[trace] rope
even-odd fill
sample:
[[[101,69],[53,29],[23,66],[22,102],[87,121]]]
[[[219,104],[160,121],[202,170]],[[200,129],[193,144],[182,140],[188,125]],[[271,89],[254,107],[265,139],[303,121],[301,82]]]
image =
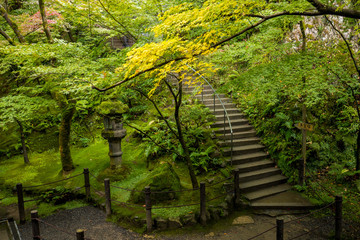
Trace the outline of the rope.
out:
[[[334,197],[333,193],[331,192],[327,189],[326,188],[326,187],[321,184],[320,183],[316,181],[317,184],[324,190],[328,193],[330,193],[328,194],[332,197]],[[316,178],[313,174],[309,172],[308,174],[314,179]]]
[[[56,226],[46,222],[38,218],[32,218],[42,223],[55,229],[62,232],[72,236],[77,235],[75,234],[71,233],[64,229],[60,228]],[[89,238],[85,238],[85,240],[94,240],[90,238]]]
[[[207,200],[207,202],[213,201],[213,200],[227,196],[229,193],[233,193],[233,191],[228,191],[230,192],[226,192],[225,194],[215,197],[211,199]]]
[[[200,205],[200,203],[194,203],[192,204],[181,205],[173,206],[164,206],[156,207],[152,207],[152,209],[159,209],[174,208],[186,207],[189,206]]]
[[[38,198],[36,198],[28,200],[25,200],[24,203],[29,202],[41,200],[45,199],[42,197]],[[85,187],[86,186],[81,186],[83,187],[77,187],[72,191],[76,192]],[[59,193],[51,195],[51,197],[55,197],[57,196],[64,195],[64,193]]]
[[[112,185],[109,186],[111,187],[123,190],[131,192],[137,192],[146,193],[143,191],[137,190],[124,188]]]
[[[196,191],[200,189],[198,188],[196,189],[187,189],[172,191],[151,191],[151,194],[156,193],[154,194],[169,193],[184,192],[189,191]]]
[[[330,222],[330,220],[326,222],[326,223],[318,225],[317,227],[313,228],[307,232],[304,233],[292,238],[288,239],[289,240],[297,239],[298,238],[310,233],[311,232],[312,232],[317,229],[326,225]]]
[[[94,178],[95,178],[97,182],[102,183],[100,180],[89,171],[89,175]]]
[[[56,181],[43,184],[39,185],[30,186],[22,187],[25,188],[33,188],[37,187],[44,186],[60,182],[64,181],[77,177],[81,175],[83,175],[83,173],[79,173],[81,174],[78,174],[68,178]]]
[[[327,205],[326,206],[314,211],[310,213],[297,218],[292,220],[290,220],[286,222],[283,223],[286,224],[296,221],[300,220],[311,215],[321,211],[324,209],[328,208],[334,204],[334,203],[334,202]]]
[[[120,206],[121,205],[129,206],[133,206],[138,207],[145,208],[145,205],[136,204],[130,203],[122,202],[115,200],[111,200],[111,201]]]
[[[255,239],[256,238],[272,230],[276,228],[278,226],[275,226],[263,232],[248,239],[249,240]]]
[[[224,182],[232,178],[234,176],[231,176],[227,178],[215,183],[210,184],[205,187],[208,187],[209,188]]]

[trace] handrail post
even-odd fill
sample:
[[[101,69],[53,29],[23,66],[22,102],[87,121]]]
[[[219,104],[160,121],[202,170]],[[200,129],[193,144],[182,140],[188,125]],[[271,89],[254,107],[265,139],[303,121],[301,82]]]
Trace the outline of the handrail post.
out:
[[[146,217],[147,231],[148,233],[152,231],[152,216],[151,209],[152,211],[151,200],[151,191],[150,186],[146,186],[145,189],[145,197],[146,213]]]
[[[336,240],[340,240],[341,239],[342,227],[342,197],[340,196],[336,196],[335,199],[335,238]]]
[[[202,85],[202,103],[204,103],[204,85]]]
[[[231,128],[231,167],[233,164],[233,132]]]
[[[200,222],[202,225],[206,225],[206,193],[205,184],[206,183],[202,182],[200,184]]]
[[[77,240],[84,240],[85,238],[84,234],[84,230],[82,229],[77,229],[76,234],[76,236]]]
[[[240,193],[240,188],[239,183],[240,185],[239,176],[239,169],[235,169],[234,172],[234,203],[235,207],[236,207],[239,201]]]
[[[214,91],[214,115],[215,113],[215,97],[216,93]]]
[[[110,186],[110,182],[109,178],[105,178],[107,179],[104,179],[105,197],[106,198],[105,200],[106,214],[108,218],[112,213],[111,206],[111,197]]]
[[[24,203],[23,192],[23,187],[21,183],[18,183],[16,186],[18,202],[18,210],[19,212],[20,224],[24,224],[26,222],[25,211]]]
[[[85,186],[86,200],[89,201],[90,197],[90,183],[89,174],[89,170],[88,168],[84,168],[83,170],[84,178]]]
[[[284,220],[282,219],[276,219],[277,230],[276,239],[277,240],[283,240],[284,238]]]
[[[225,135],[225,130],[226,132],[225,128],[226,130],[225,126],[226,112],[224,107],[224,140],[226,143]]]
[[[38,240],[42,239],[40,237],[40,228],[38,218],[38,212],[37,210],[33,210],[32,212],[31,210],[31,220],[32,226],[33,240]]]

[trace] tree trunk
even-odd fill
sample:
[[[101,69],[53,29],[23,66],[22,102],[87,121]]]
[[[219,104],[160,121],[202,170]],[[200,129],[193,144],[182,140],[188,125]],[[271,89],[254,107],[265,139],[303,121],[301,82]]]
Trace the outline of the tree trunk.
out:
[[[356,171],[359,171],[360,169],[360,130],[358,130],[357,135],[357,142],[355,154],[356,164]],[[357,175],[359,175],[358,173]]]
[[[40,11],[42,19],[43,26],[44,30],[45,33],[49,43],[53,43],[53,41],[49,28],[48,24],[45,10],[44,1],[42,0],[38,0],[39,4]]]
[[[3,17],[12,29],[17,37],[19,39],[20,43],[25,43],[25,39],[24,38],[21,34],[16,23],[11,20],[5,8],[0,4],[0,13],[2,17]]]
[[[15,46],[16,45],[12,38],[3,30],[0,28],[0,33],[11,45]]]
[[[27,150],[25,142],[25,137],[23,129],[23,125],[22,124],[19,120],[15,118],[15,119],[19,126],[19,130],[21,138],[21,142],[23,151],[24,163],[27,164],[30,162],[28,157]]]
[[[73,169],[74,169],[74,167],[71,155],[70,148],[70,138],[71,126],[72,118],[75,112],[75,104],[76,103],[72,102],[67,104],[62,104],[64,108],[63,110],[60,127],[59,130],[59,148],[62,166],[63,171],[69,171]]]
[[[194,189],[198,189],[199,187],[197,179],[194,170],[190,156],[189,150],[185,142],[182,132],[182,128],[181,126],[179,112],[182,101],[182,84],[183,83],[179,82],[179,89],[178,98],[175,104],[175,111],[174,115],[178,132],[178,137],[181,145],[184,151],[185,157],[186,162],[191,180],[193,188]]]

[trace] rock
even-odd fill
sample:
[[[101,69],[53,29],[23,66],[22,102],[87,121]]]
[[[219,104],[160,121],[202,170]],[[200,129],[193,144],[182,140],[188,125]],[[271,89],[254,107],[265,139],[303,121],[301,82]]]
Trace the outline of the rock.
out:
[[[174,229],[181,228],[182,226],[182,224],[179,218],[169,218],[169,220],[168,225],[169,229]]]
[[[154,236],[145,234],[143,237],[149,239],[154,239],[155,237]]]
[[[154,203],[176,199],[178,198],[179,193],[170,191],[177,191],[181,189],[180,180],[178,176],[170,163],[164,163],[157,167],[152,171],[148,175],[146,178],[140,181],[135,185],[134,190],[137,190],[131,192],[130,199],[131,202],[144,204],[145,199],[145,195],[142,191],[144,190],[145,186],[150,186],[152,192],[166,192],[164,193],[157,193],[151,194],[151,202]]]
[[[225,210],[228,210],[229,208],[229,206],[227,202],[223,202],[218,205],[218,206]]]
[[[156,221],[157,229],[162,230],[164,230],[168,228],[168,221],[164,219],[160,218],[159,217]]]
[[[219,215],[222,217],[227,217],[229,214],[230,213],[226,210],[222,210],[221,214]]]
[[[196,219],[195,214],[191,214],[183,216],[182,221],[183,225],[192,226],[197,224],[197,223]]]
[[[232,224],[235,225],[249,224],[253,224],[254,222],[253,218],[252,218],[249,216],[241,216],[239,217],[238,217],[234,219]]]
[[[214,232],[210,232],[210,233],[205,235],[205,237],[214,237],[215,236]]]
[[[214,178],[211,178],[207,179],[207,180],[209,184],[213,183],[215,179]]]

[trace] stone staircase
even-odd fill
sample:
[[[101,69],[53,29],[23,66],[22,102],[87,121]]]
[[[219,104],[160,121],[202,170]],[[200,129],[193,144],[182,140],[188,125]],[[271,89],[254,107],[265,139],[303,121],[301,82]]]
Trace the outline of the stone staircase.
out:
[[[231,162],[231,132],[228,121],[226,117],[224,122],[224,112],[223,107],[216,96],[214,106],[214,96],[213,91],[209,85],[203,85],[203,92],[195,96],[197,98],[215,114],[216,121],[212,126],[217,137],[220,141],[221,146],[229,164],[235,169],[239,169],[240,188],[241,192],[250,201],[250,206],[260,208],[273,208],[300,209],[312,207],[312,205],[298,194],[294,197],[294,193],[279,195],[290,191],[291,187],[287,182],[287,179],[269,158],[265,148],[260,142],[260,138],[256,137],[256,132],[245,117],[236,107],[232,100],[223,94],[218,94],[225,107],[232,126],[233,134],[233,153]],[[196,87],[187,87],[186,93],[192,93]],[[271,200],[274,195],[276,201]],[[225,135],[224,132],[224,123],[225,125]],[[279,196],[282,201],[279,201]]]

